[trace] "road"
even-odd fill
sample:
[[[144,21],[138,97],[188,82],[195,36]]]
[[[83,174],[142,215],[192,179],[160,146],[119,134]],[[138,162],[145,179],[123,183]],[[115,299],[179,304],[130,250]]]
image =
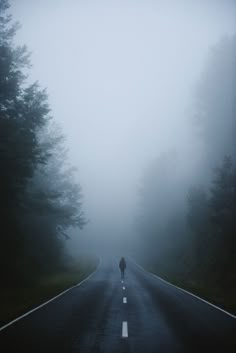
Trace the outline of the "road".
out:
[[[200,300],[164,282],[141,269],[129,260],[125,281],[121,283],[117,262],[114,258],[108,258],[103,260],[99,268],[89,279],[58,298],[8,327],[0,332],[0,351],[8,353],[14,352],[51,353],[168,353],[197,353],[236,352],[236,319]]]

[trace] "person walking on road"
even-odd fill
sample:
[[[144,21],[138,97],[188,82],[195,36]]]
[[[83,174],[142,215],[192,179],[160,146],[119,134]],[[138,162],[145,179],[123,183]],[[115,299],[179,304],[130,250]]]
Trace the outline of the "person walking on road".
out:
[[[119,267],[121,272],[121,278],[124,279],[125,271],[125,270],[127,266],[126,267],[126,262],[124,258],[125,257],[122,257],[119,263]]]

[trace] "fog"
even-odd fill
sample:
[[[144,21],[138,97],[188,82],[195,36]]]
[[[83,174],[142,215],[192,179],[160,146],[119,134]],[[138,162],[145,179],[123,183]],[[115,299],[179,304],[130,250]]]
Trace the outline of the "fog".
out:
[[[71,161],[78,168],[77,177],[82,187],[84,196],[84,209],[89,222],[83,231],[71,230],[72,239],[68,242],[75,253],[86,243],[88,247],[100,244],[104,247],[111,244],[118,246],[130,235],[135,236],[136,229],[135,224],[139,200],[139,191],[143,175],[150,164],[164,154],[178,161],[178,165],[174,170],[179,181],[195,179],[199,164],[204,154],[204,146],[195,126],[192,111],[194,93],[213,46],[223,38],[235,34],[236,12],[236,3],[232,1],[183,1],[155,1],[148,0],[138,1],[42,0],[38,1],[26,0],[13,0],[11,13],[23,25],[15,38],[18,44],[26,44],[31,52],[32,67],[29,81],[39,80],[41,87],[47,87],[53,115],[67,137],[67,144]]]

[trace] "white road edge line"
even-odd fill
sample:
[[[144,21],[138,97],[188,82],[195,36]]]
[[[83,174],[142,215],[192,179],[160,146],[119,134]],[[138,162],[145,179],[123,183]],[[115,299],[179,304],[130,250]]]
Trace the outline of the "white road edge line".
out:
[[[83,284],[83,283],[87,281],[97,272],[100,267],[102,262],[101,257],[99,257],[99,263],[97,267],[94,272],[92,272],[89,276],[79,283],[73,286],[59,294],[51,299],[40,305],[13,320],[1,327],[0,328],[0,332],[13,324],[27,316],[37,310],[50,303],[56,299],[63,295],[74,288],[79,286]]]
[[[126,304],[127,304],[127,298],[125,297],[123,297],[123,303]]]
[[[217,309],[235,319],[236,319],[236,316],[217,306],[196,295],[186,290],[171,283],[165,280],[150,272],[146,270],[140,265],[138,264],[132,259],[131,261],[138,267],[145,272],[146,272],[164,282],[171,286],[172,286],[192,296],[209,305]]]
[[[122,322],[122,338],[127,338],[128,336],[128,325],[127,321],[123,321],[125,322]]]

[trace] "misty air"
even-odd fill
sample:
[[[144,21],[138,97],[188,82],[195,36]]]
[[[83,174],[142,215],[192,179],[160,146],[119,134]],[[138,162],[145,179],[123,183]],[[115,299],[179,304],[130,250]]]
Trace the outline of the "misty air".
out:
[[[232,0],[40,0],[0,0],[0,248],[0,348],[1,352],[50,353],[163,353],[235,352],[236,312],[236,2]]]

